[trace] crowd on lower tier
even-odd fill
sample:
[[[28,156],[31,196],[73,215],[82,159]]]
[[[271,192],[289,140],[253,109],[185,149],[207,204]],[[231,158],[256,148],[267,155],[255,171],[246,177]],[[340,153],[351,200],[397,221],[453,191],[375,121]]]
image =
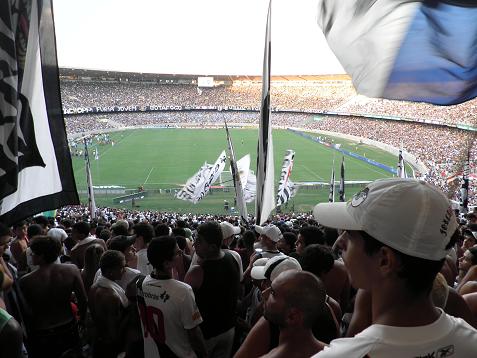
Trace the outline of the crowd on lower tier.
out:
[[[387,179],[370,184],[345,206],[341,203],[319,204],[312,214],[286,214],[273,216],[261,226],[241,222],[234,216],[128,211],[103,207],[96,219],[90,220],[85,207],[69,207],[59,210],[54,218],[39,216],[7,226],[0,223],[0,356],[11,357],[244,357],[351,357],[352,353],[375,356],[419,356],[452,345],[456,357],[469,357],[477,354],[473,343],[477,334],[477,289],[477,212],[471,212],[458,224],[448,200],[431,185],[417,180]],[[413,325],[417,336],[397,329]],[[373,210],[379,210],[379,223],[371,223],[377,215]],[[470,341],[462,343],[464,334]],[[388,331],[379,324],[391,326]],[[401,343],[393,346],[393,338]]]

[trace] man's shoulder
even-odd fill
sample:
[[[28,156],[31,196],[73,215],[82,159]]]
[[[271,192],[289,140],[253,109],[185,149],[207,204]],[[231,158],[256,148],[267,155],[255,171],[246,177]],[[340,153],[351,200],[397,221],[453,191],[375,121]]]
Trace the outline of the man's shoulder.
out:
[[[357,335],[357,336],[350,338],[341,338],[331,341],[330,345],[325,347],[324,349],[312,357],[324,358],[329,357],[366,357],[369,352],[372,351],[373,347],[377,340],[377,338],[366,336],[361,336]]]

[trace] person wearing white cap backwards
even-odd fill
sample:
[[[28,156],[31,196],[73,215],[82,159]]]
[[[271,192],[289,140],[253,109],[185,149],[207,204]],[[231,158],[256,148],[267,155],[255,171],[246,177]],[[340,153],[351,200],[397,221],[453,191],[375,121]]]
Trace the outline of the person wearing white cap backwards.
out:
[[[220,223],[220,225],[222,232],[223,240],[222,244],[222,248],[231,254],[237,262],[239,267],[240,281],[244,280],[243,279],[243,266],[242,259],[239,253],[235,251],[230,249],[230,245],[236,235],[240,234],[241,230],[240,226],[235,226],[228,222],[224,221]]]
[[[372,325],[352,338],[337,339],[313,357],[419,357],[477,357],[477,331],[463,320],[448,315],[433,305],[430,295],[434,279],[443,264],[447,251],[454,243],[458,224],[448,199],[435,187],[421,180],[395,178],[374,181],[347,202],[319,204],[314,208],[314,217],[324,226],[344,230],[337,241],[349,273],[351,283],[354,287],[370,291],[372,299]]]
[[[263,251],[259,255],[260,257],[269,258],[282,254],[277,248],[277,244],[280,238],[284,237],[283,236],[279,228],[272,224],[262,227],[257,225],[254,227],[256,232],[260,234],[260,243]]]

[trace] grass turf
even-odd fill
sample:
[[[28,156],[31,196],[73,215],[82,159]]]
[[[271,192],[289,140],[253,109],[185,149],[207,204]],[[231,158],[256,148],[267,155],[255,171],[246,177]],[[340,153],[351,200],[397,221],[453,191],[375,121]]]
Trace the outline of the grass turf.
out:
[[[123,131],[110,134],[116,145],[97,146],[99,153],[99,160],[95,160],[90,147],[92,176],[94,185],[120,185],[132,190],[142,185],[151,194],[146,198],[136,202],[140,209],[203,213],[223,213],[223,200],[233,203],[233,189],[229,192],[215,191],[196,205],[174,198],[173,193],[158,193],[158,189],[178,189],[197,171],[204,162],[213,163],[226,147],[226,138],[224,129],[165,129],[155,128]],[[295,182],[329,182],[334,157],[335,161],[336,180],[338,181],[342,154],[333,149],[304,138],[286,130],[273,130],[273,136],[275,171],[275,179],[278,183],[280,171],[285,150],[292,149],[296,152],[291,180]],[[251,154],[251,169],[256,170],[257,129],[232,129],[231,134],[235,149],[237,160],[246,154]],[[346,180],[357,180],[368,181],[391,176],[392,174],[354,158],[345,155]],[[301,188],[285,210],[308,211],[318,202],[328,200],[328,185],[320,189],[314,188]],[[397,162],[396,157],[379,149],[339,138],[333,138],[335,143],[341,143],[343,148],[357,153],[384,164],[395,167]],[[83,158],[73,157],[73,166],[77,185],[82,202],[86,202],[86,182]],[[97,206],[130,207],[131,203],[113,206],[112,197],[118,195],[100,195],[96,194]],[[348,196],[358,191],[358,187],[346,187]],[[252,203],[248,211],[254,211]]]

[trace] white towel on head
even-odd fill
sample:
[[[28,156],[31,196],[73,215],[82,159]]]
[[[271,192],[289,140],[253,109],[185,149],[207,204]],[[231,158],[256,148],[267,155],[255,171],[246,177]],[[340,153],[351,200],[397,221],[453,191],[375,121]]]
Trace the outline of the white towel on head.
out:
[[[103,276],[100,276],[95,283],[94,286],[97,286],[105,288],[109,288],[113,290],[119,297],[123,306],[123,307],[127,307],[129,304],[128,298],[126,297],[124,289],[119,285],[115,282]]]

